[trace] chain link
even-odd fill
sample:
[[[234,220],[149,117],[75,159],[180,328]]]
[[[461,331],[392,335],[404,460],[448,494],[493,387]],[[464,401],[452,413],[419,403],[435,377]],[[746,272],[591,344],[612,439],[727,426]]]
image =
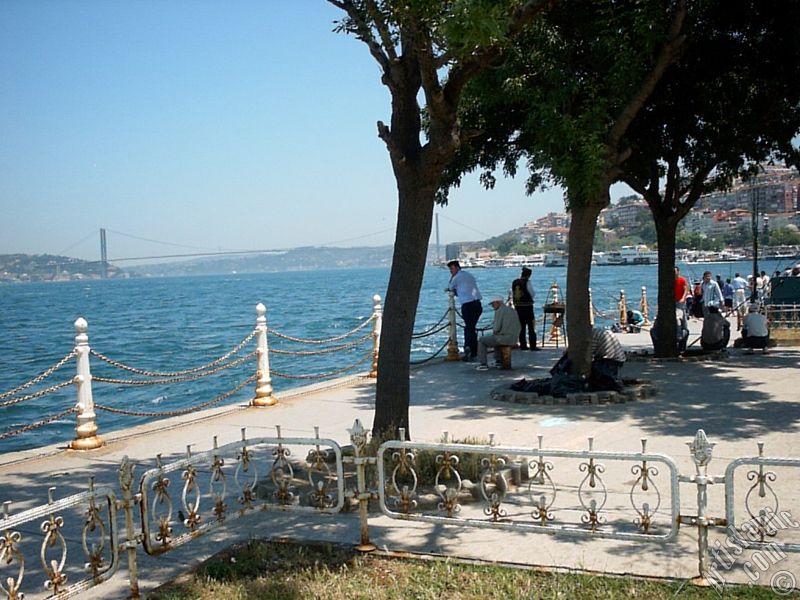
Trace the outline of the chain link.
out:
[[[269,328],[267,328],[267,332],[279,338],[298,343],[315,344],[321,345],[324,344],[339,341],[348,337],[361,330],[373,321],[375,317],[373,315],[357,327],[339,336],[326,339],[305,339],[292,337]]]
[[[119,369],[134,373],[140,375],[150,377],[164,377],[171,378],[194,374],[214,367],[224,362],[240,351],[253,339],[257,332],[254,329],[244,340],[231,350],[222,356],[204,365],[180,371],[169,372],[151,371],[146,370],[129,366],[108,357],[94,350],[90,351],[91,355]]]
[[[450,340],[448,338],[444,343],[434,354],[424,359],[417,361],[410,361],[410,366],[420,366],[432,360],[438,356],[448,345]]]
[[[71,407],[71,408],[62,412],[33,423],[29,424],[17,429],[5,432],[0,435],[0,441],[20,434],[29,431],[39,428],[52,422],[61,419],[74,412],[77,412],[77,407]]]
[[[256,376],[254,375],[244,380],[234,388],[227,392],[211,400],[192,407],[170,411],[153,412],[143,411],[135,411],[107,406],[99,404],[95,404],[95,409],[102,410],[108,412],[127,416],[148,417],[168,417],[185,415],[219,403],[229,398],[242,389],[248,384],[256,381]]]
[[[441,331],[444,327],[437,329],[447,318],[449,314],[449,308],[439,320],[438,322],[431,326],[428,329],[418,333],[412,333],[412,338],[419,338],[429,336]]]
[[[341,369],[325,373],[300,375],[291,375],[273,370],[269,371],[271,376],[294,380],[303,380],[329,377],[337,375],[353,369],[358,366],[371,359],[372,357],[372,351],[365,356],[365,357],[350,365]]]
[[[33,379],[13,389],[0,394],[0,399],[4,399],[32,386],[42,381],[59,369],[71,359],[75,356],[75,351],[74,349],[54,365],[41,373]]]
[[[436,334],[448,328],[449,324],[445,323],[440,325],[435,329],[431,329],[426,332],[422,332],[417,334],[412,334],[412,339],[419,339],[431,336]]]
[[[270,353],[303,356],[307,356],[323,354],[346,350],[356,347],[371,339],[373,335],[371,331],[365,335],[357,339],[350,343],[328,348],[318,350],[306,351],[293,351],[270,348]]]
[[[102,376],[92,376],[93,381],[119,385],[128,385],[139,386],[168,384],[192,381],[216,374],[230,368],[238,366],[252,359],[257,354],[257,350],[252,352],[235,360],[225,364],[215,369],[194,374],[182,377],[148,380],[107,378]]]
[[[4,407],[14,405],[22,402],[41,397],[73,384],[75,379],[71,380],[66,381],[50,386],[50,387],[24,396],[1,402],[0,403],[0,407]]]

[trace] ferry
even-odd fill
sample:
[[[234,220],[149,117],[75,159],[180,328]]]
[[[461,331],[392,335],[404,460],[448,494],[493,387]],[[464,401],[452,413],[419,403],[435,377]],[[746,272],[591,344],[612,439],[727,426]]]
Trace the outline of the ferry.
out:
[[[732,251],[733,250],[724,250],[720,252],[708,251],[690,251],[686,253],[684,260],[687,264],[708,263],[713,263],[736,262],[747,260],[748,258],[745,254]]]
[[[652,251],[645,245],[628,245],[620,247],[622,249],[601,253],[597,253],[594,260],[598,266],[618,265],[654,265],[658,263],[658,255],[656,251]]]
[[[567,267],[568,263],[568,258],[567,253],[563,252],[552,252],[545,255],[543,263],[545,267]]]

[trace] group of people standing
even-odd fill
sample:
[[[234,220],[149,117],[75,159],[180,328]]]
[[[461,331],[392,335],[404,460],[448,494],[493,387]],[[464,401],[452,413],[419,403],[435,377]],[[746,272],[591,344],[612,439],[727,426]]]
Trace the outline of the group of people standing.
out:
[[[737,314],[737,329],[742,331],[743,346],[751,351],[755,348],[766,349],[768,334],[767,324],[763,309],[763,299],[769,284],[769,277],[764,271],[752,285],[737,272],[732,280],[728,279],[723,283],[719,275],[714,280],[710,271],[704,271],[702,281],[691,290],[687,281],[680,273],[680,269],[675,267],[675,299],[679,325],[679,332],[689,332],[685,322],[689,314],[703,319],[703,327],[701,335],[701,346],[706,350],[717,350],[727,347],[730,337],[730,326],[723,312]],[[753,290],[752,298],[753,302],[748,306],[746,291],[749,287]]]
[[[454,260],[446,263],[452,276],[445,291],[453,292],[460,305],[462,317],[464,321],[464,354],[462,358],[465,362],[479,361],[482,366],[487,366],[487,349],[502,346],[511,346],[519,344],[520,349],[539,350],[535,330],[534,307],[535,294],[530,278],[533,272],[527,267],[522,268],[521,276],[512,282],[512,291],[514,308],[509,307],[502,296],[492,296],[488,302],[494,311],[492,333],[478,338],[477,331],[477,324],[483,311],[481,294],[474,276],[462,269],[458,261]]]

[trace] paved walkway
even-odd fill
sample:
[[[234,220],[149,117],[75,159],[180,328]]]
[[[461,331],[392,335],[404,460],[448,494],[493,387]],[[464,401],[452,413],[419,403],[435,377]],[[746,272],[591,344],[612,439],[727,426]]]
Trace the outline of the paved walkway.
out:
[[[411,433],[415,441],[438,441],[446,429],[452,439],[483,438],[494,432],[496,443],[506,446],[536,447],[538,434],[543,434],[545,447],[584,451],[591,435],[596,450],[638,452],[641,438],[648,438],[648,452],[668,454],[678,464],[681,474],[692,475],[695,470],[687,447],[700,427],[716,445],[708,474],[721,477],[731,459],[757,455],[757,442],[764,441],[767,456],[800,456],[800,349],[784,349],[748,356],[732,348],[723,360],[698,362],[628,362],[624,376],[649,379],[659,391],[655,397],[624,404],[543,406],[510,404],[489,399],[490,389],[519,378],[544,377],[561,352],[552,347],[540,352],[513,352],[514,371],[477,372],[471,364],[434,361],[413,371],[411,394]],[[90,474],[101,484],[116,486],[118,465],[126,454],[137,463],[137,476],[154,465],[154,454],[161,453],[165,462],[183,456],[189,443],[195,452],[210,449],[215,435],[220,445],[239,440],[244,426],[249,438],[275,435],[275,425],[280,425],[284,436],[312,436],[317,425],[321,435],[349,444],[347,432],[357,417],[368,427],[373,419],[374,383],[363,379],[325,390],[310,388],[284,398],[277,406],[260,410],[243,406],[206,411],[200,419],[173,419],[107,435],[107,446],[85,454],[54,447],[0,456],[0,500],[13,500],[12,513],[46,502],[48,486],[56,486],[56,498],[83,491]],[[370,538],[382,550],[435,553],[494,561],[640,575],[690,578],[697,574],[696,530],[684,524],[676,540],[666,544],[564,537],[518,531],[505,531],[396,521],[377,514],[370,521]],[[299,539],[358,542],[358,520],[353,513],[328,517],[259,513],[239,520],[162,557],[150,557],[138,552],[142,590],[151,589],[231,543],[252,537],[283,536]],[[773,486],[780,496],[781,508],[800,518],[800,468],[780,468]],[[782,570],[800,580],[800,554],[790,554],[760,573],[757,583],[766,585]],[[84,594],[86,598],[117,598],[125,596],[127,572],[124,565],[113,580]],[[42,577],[35,572],[39,546],[26,549],[26,597],[32,599]],[[724,485],[718,484],[709,487],[709,516],[724,517]],[[696,486],[681,483],[681,514],[696,514]],[[728,581],[749,582],[750,578],[743,567],[750,553],[745,552],[725,576]],[[646,333],[619,335],[624,345],[631,349],[650,347]],[[799,529],[781,533],[779,538],[800,542]],[[721,528],[711,531],[711,541],[723,539]],[[41,540],[34,526],[23,534]],[[0,566],[1,580],[15,574]],[[73,560],[81,550],[72,546]],[[79,540],[79,530],[70,535]]]

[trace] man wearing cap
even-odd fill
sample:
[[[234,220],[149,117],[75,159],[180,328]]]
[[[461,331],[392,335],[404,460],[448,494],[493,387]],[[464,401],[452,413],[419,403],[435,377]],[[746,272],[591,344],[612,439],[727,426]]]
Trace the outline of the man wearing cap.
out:
[[[454,260],[447,263],[451,274],[451,278],[445,291],[453,292],[460,303],[462,317],[464,321],[464,356],[462,360],[469,362],[473,361],[477,355],[478,349],[476,326],[482,313],[481,295],[474,277],[470,274],[462,270],[458,261]]]
[[[743,347],[747,349],[746,354],[752,354],[754,348],[762,349],[762,353],[766,353],[767,349],[769,334],[768,325],[766,317],[763,313],[763,308],[760,307],[758,302],[753,302],[750,307],[749,313],[744,318],[742,329]]]
[[[530,279],[532,272],[529,268],[523,266],[520,278],[514,280],[512,284],[512,289],[514,304],[521,326],[521,330],[519,336],[519,341],[520,349],[540,350],[537,346],[537,339],[534,324],[534,301],[535,295]],[[530,344],[526,343],[526,329],[527,327],[528,337]]]
[[[502,346],[511,346],[515,344],[520,334],[521,327],[519,319],[513,309],[506,305],[502,297],[494,295],[489,302],[494,311],[492,334],[482,336],[478,341],[478,350],[479,370],[488,370],[487,355],[487,349]]]

